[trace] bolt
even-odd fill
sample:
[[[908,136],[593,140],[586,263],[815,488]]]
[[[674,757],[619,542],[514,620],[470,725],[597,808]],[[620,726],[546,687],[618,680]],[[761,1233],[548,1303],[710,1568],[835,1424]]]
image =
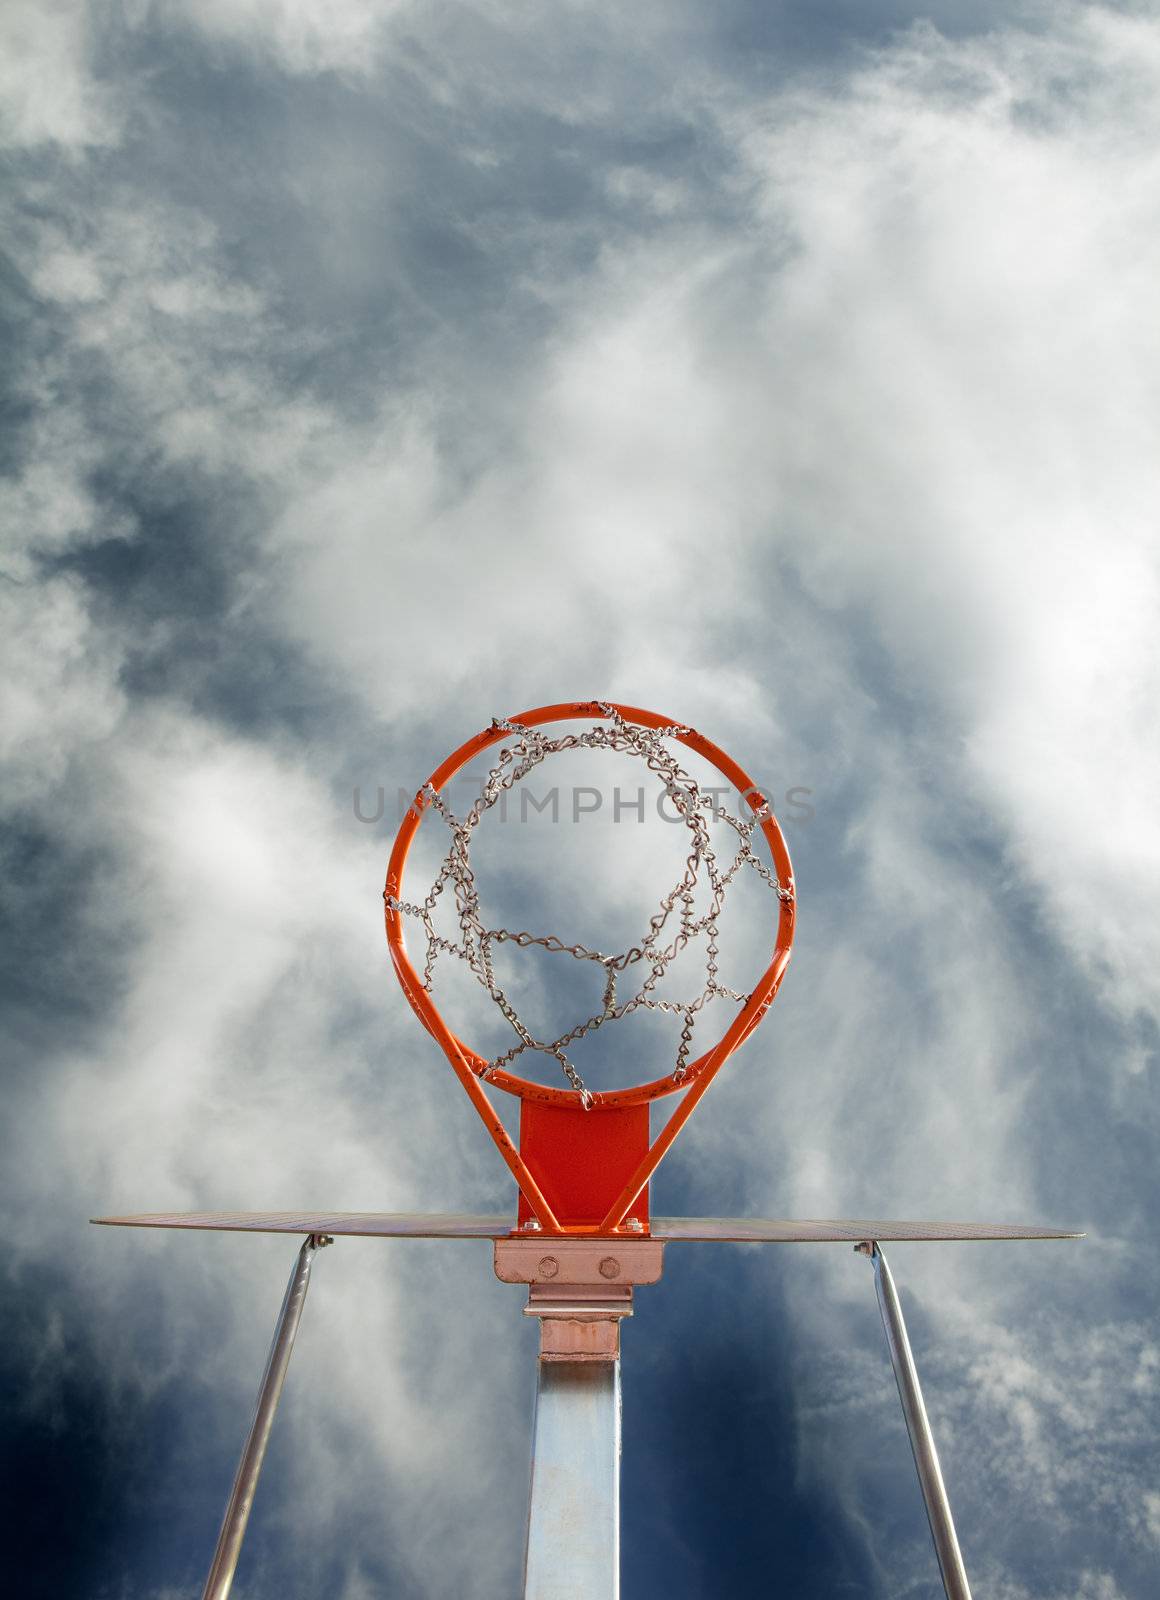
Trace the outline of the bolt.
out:
[[[614,1257],[608,1256],[600,1260],[598,1270],[605,1279],[614,1279],[619,1276],[621,1270],[619,1261]]]
[[[538,1219],[534,1218],[528,1218],[521,1225],[521,1230],[528,1232],[541,1232],[541,1225]]]
[[[625,1219],[624,1226],[626,1230],[636,1233],[644,1233],[644,1224],[640,1219],[631,1216]]]
[[[554,1257],[549,1255],[540,1260],[538,1268],[541,1277],[548,1278],[554,1278],[559,1272],[559,1261]]]

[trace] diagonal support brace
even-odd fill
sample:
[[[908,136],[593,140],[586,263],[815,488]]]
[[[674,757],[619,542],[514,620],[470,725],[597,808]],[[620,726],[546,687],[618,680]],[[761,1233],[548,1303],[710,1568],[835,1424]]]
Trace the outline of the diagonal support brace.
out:
[[[275,1414],[290,1359],[309,1284],[311,1265],[317,1250],[334,1242],[328,1235],[310,1234],[302,1245],[288,1283],[263,1376],[252,1421],[233,1484],[203,1594],[203,1600],[228,1600]]]
[[[877,1241],[863,1241],[855,1246],[855,1251],[868,1257],[873,1264],[878,1303],[940,1571],[947,1600],[971,1600],[971,1593],[953,1520],[950,1505],[893,1276]]]

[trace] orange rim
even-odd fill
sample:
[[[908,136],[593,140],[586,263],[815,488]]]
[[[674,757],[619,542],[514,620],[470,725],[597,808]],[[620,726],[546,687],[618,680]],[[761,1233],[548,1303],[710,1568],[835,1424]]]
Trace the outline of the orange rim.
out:
[[[680,1081],[669,1075],[628,1088],[591,1094],[592,1111],[636,1105],[695,1087],[688,1099],[694,1104],[722,1064],[758,1025],[774,998],[789,961],[795,925],[792,866],[786,842],[766,797],[745,771],[720,748],[694,730],[682,727],[673,737],[712,764],[734,786],[754,813],[770,807],[758,825],[769,847],[779,885],[791,891],[790,898],[779,898],[779,912],[772,957],[742,1008],[718,1043],[691,1062]],[[406,952],[404,916],[387,906],[385,914],[387,940],[394,969],[407,1000],[426,1029],[437,1039],[466,1087],[481,1089],[480,1077],[488,1061],[453,1034],[419,978]],[[509,729],[491,727],[474,736],[449,755],[420,790],[401,825],[389,860],[385,896],[403,900],[402,881],[409,851],[429,803],[426,789],[440,790],[478,754],[512,736]],[[501,1069],[490,1075],[485,1081],[515,1096],[561,1106],[575,1106],[578,1091],[541,1085]],[[600,720],[606,715],[599,702],[561,703],[525,711],[509,721],[530,726],[577,719]],[[625,720],[655,729],[680,725],[655,712],[613,703],[613,707]]]

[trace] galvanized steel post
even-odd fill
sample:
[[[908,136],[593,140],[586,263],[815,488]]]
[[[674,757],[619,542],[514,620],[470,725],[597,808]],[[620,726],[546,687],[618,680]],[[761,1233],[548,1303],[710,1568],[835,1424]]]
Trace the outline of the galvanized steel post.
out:
[[[525,1573],[524,1600],[616,1600],[619,1595],[619,1501],[621,1437],[620,1361],[539,1361]]]

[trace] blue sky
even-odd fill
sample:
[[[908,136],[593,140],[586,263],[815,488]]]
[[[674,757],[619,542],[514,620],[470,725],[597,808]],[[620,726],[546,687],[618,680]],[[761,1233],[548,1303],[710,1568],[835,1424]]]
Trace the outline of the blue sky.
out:
[[[170,1600],[198,1594],[293,1248],[276,1239],[123,1235],[87,1228],[94,1212],[164,1208],[502,1209],[512,1199],[500,1164],[388,970],[379,899],[392,826],[358,821],[351,792],[410,785],[493,715],[580,695],[651,705],[699,727],[776,789],[810,788],[813,818],[785,824],[801,896],[795,961],[771,1016],[717,1084],[655,1186],[661,1212],[972,1217],[1086,1227],[1083,1244],[908,1246],[891,1251],[976,1592],[996,1600],[1144,1600],[1158,1564],[1156,1114],[1160,880],[1157,493],[1160,25],[1154,6],[445,4],[286,0],[9,1],[0,20],[5,336],[0,657],[6,1110],[4,1428],[11,1553],[24,1595]],[[625,1335],[624,1593],[933,1597],[938,1583],[865,1262],[842,1247],[677,1247]],[[346,1241],[321,1257],[235,1593],[464,1598],[515,1592],[525,1500],[534,1339],[480,1246]],[[624,882],[604,873],[578,911],[615,907]]]

